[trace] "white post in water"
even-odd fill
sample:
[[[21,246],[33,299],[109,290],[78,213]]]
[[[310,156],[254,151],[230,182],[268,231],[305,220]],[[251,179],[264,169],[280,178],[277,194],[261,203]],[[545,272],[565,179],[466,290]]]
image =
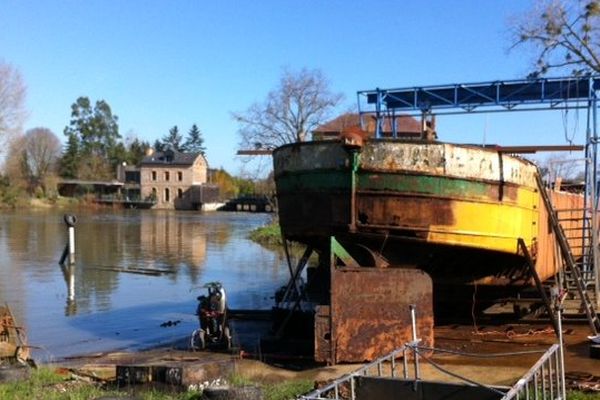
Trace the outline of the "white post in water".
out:
[[[68,227],[69,239],[69,264],[72,264],[71,265],[75,263],[75,229],[72,225]]]
[[[68,214],[64,214],[64,220],[68,228],[68,249],[69,265],[73,265],[75,262],[75,230],[74,226],[77,220],[75,216]]]
[[[68,276],[68,300],[70,301],[74,301],[75,299],[75,278],[74,269],[72,265],[68,267],[67,266]]]

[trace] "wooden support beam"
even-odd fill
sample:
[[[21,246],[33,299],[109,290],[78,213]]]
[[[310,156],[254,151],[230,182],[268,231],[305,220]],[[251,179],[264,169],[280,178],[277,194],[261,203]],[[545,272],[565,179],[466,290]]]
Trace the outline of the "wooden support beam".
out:
[[[485,146],[485,148],[492,148],[502,153],[511,153],[515,154],[517,153],[526,154],[524,153],[532,154],[537,152],[560,151],[582,151],[585,147],[582,145],[537,145],[515,146],[508,146],[490,145]]]
[[[239,155],[247,155],[251,156],[262,155],[272,155],[272,150],[270,149],[257,149],[253,150],[250,149],[246,150],[238,150],[236,154]]]

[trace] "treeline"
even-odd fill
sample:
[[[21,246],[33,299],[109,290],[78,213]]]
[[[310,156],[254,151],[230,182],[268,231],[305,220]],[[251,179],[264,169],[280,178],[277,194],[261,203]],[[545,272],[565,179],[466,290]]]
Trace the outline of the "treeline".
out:
[[[79,97],[71,106],[71,118],[63,132],[67,139],[64,148],[56,134],[49,129],[42,127],[31,129],[24,134],[14,134],[8,144],[2,174],[0,174],[0,204],[15,205],[20,198],[36,197],[53,199],[57,197],[57,183],[59,178],[101,181],[115,179],[118,164],[138,165],[151,148],[157,151],[165,151],[168,147],[178,151],[205,154],[204,138],[197,124],[193,124],[185,135],[180,134],[178,126],[173,126],[165,136],[151,144],[136,137],[129,137],[124,140],[119,131],[118,116],[114,115],[109,104],[102,99],[94,103],[87,97]],[[223,198],[232,197],[242,194],[251,194],[261,190],[261,182],[232,176],[221,168],[211,173],[211,181],[220,187]]]
[[[234,198],[239,196],[250,195],[273,195],[275,191],[273,176],[271,173],[266,179],[257,179],[238,177],[230,175],[228,172],[221,168],[221,169],[212,170],[209,176],[210,183],[217,185],[220,191],[220,196],[222,200]]]

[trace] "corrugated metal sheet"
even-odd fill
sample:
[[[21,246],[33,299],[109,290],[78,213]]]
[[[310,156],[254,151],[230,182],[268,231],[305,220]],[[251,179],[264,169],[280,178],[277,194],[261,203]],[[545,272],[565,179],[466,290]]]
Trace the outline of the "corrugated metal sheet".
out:
[[[573,210],[569,212],[559,211],[559,218],[568,220],[560,222],[569,240],[575,260],[581,256],[582,252],[580,247],[581,241],[578,237],[580,237],[583,223],[581,219],[583,214],[582,211],[584,203],[584,195],[565,192],[551,191],[550,196],[553,205],[556,210]],[[557,244],[549,222],[547,210],[542,205],[539,210],[539,221],[536,247],[534,256],[536,260],[536,269],[542,281],[552,277],[558,273],[562,261],[559,255]]]

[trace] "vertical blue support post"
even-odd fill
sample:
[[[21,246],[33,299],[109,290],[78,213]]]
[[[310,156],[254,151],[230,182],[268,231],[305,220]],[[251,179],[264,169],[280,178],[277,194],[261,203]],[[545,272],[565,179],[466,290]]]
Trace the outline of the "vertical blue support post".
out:
[[[595,189],[594,180],[592,176],[593,170],[592,166],[593,158],[591,156],[592,148],[591,150],[592,141],[591,120],[592,104],[589,99],[586,116],[586,133],[584,166],[585,188],[584,193],[583,216],[584,217],[582,225],[582,257],[583,255],[582,272],[585,273],[590,267],[593,261],[592,256],[592,246],[586,246],[586,237],[588,231],[593,233],[593,221],[586,218],[593,215],[595,193]],[[589,215],[588,209],[591,210],[591,215]]]
[[[381,135],[381,107],[382,97],[381,92],[378,87],[377,89],[376,114],[376,126],[375,137],[380,139]]]
[[[600,279],[598,253],[598,223],[597,219],[598,209],[598,197],[597,188],[598,184],[597,169],[597,145],[598,141],[597,120],[597,108],[598,108],[596,91],[594,87],[594,80],[590,78],[590,83],[592,111],[592,127],[593,135],[594,157],[594,168],[593,172],[594,190],[594,201],[591,215],[592,219],[591,223],[592,229],[592,252],[593,272],[595,280],[595,290],[596,306],[600,308]]]

